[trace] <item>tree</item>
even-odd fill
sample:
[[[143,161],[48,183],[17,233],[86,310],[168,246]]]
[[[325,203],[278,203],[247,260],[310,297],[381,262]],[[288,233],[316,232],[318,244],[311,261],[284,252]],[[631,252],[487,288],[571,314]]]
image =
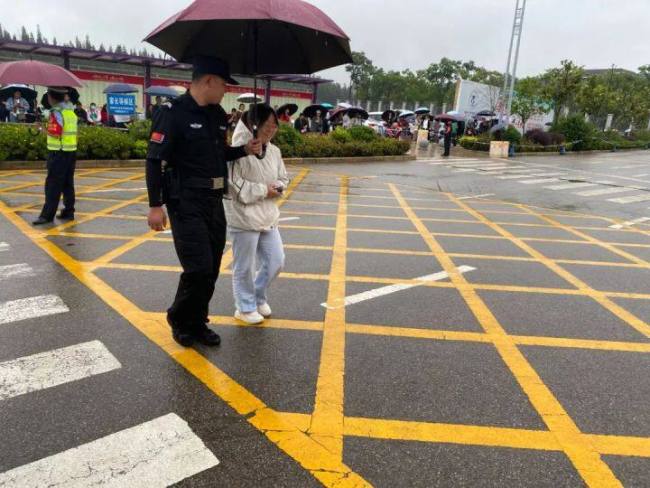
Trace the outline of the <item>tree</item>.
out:
[[[512,104],[511,113],[520,117],[522,123],[522,127],[524,134],[526,131],[526,125],[530,118],[534,116],[550,112],[550,105],[541,99],[542,88],[541,83],[539,78],[530,77],[521,79],[516,83],[516,93],[513,99]]]
[[[53,37],[52,41],[52,45],[56,45],[54,46],[58,45],[56,37]]]
[[[81,42],[78,36],[75,36],[74,45],[75,48],[81,49],[83,47]]]
[[[42,34],[40,29],[40,25],[37,24],[37,28],[36,41],[37,43],[41,44],[44,42]]]
[[[88,34],[86,34],[83,46],[85,48],[83,49],[93,50],[95,49],[94,45],[91,42]]]
[[[567,60],[562,60],[560,68],[553,68],[548,70],[542,75],[543,95],[547,98],[552,101],[555,110],[554,119],[554,123],[556,123],[565,107],[569,108],[579,90],[584,77],[584,72],[583,68],[576,65],[571,61]]]
[[[355,92],[355,95],[360,98],[367,99],[369,94],[369,89],[370,81],[376,72],[376,69],[371,60],[366,56],[364,52],[352,52],[353,63],[346,65],[346,71],[350,73],[351,85]]]

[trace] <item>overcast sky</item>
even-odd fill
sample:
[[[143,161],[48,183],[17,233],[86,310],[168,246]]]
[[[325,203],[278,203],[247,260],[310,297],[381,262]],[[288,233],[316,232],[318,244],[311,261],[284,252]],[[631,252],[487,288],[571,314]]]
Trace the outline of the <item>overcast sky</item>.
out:
[[[309,0],[333,18],[350,37],[353,50],[364,51],[376,65],[388,69],[421,69],[445,56],[453,59],[471,60],[490,69],[504,70],[515,5],[515,0]],[[635,70],[641,65],[650,64],[650,38],[645,30],[650,14],[650,0],[528,0],[519,68],[519,75],[536,74],[566,58],[590,68],[606,68],[612,65]],[[51,39],[54,35],[60,43],[68,38],[67,32],[77,33],[81,39],[88,33],[95,45],[120,43],[129,47],[140,47],[142,38],[166,18],[189,4],[191,0],[53,0],[20,0],[11,8],[4,8],[0,21],[6,30],[17,34],[22,24],[35,31],[38,23],[44,35]],[[345,71],[341,68],[322,73],[341,82],[348,81]]]

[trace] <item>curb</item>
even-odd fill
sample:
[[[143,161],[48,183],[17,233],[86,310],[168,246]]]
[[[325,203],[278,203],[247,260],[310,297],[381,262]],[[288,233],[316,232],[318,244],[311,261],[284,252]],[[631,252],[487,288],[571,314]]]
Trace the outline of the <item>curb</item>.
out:
[[[362,163],[414,161],[417,157],[414,155],[402,155],[398,156],[380,156],[337,158],[284,158],[285,163],[298,165],[305,164],[339,164]],[[144,158],[137,160],[81,160],[77,161],[76,167],[81,169],[88,168],[144,168],[145,164]],[[0,171],[5,170],[33,170],[46,169],[46,161],[0,161]]]

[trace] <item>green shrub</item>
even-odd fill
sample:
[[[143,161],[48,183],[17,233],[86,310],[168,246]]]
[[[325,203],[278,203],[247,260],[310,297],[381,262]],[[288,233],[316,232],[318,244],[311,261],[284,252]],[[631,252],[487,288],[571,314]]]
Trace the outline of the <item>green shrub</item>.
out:
[[[149,145],[147,140],[136,140],[133,146],[131,153],[131,157],[134,159],[145,159],[148,151],[148,145]]]
[[[302,140],[301,134],[295,129],[291,126],[286,124],[281,124],[273,140],[273,143],[282,149],[285,148],[288,150],[297,146],[299,146]],[[283,149],[283,155],[285,152]]]
[[[379,137],[378,135],[372,128],[364,126],[354,126],[347,130],[353,141],[370,142],[377,140]]]
[[[511,143],[516,145],[520,143],[522,138],[521,134],[514,126],[510,125],[504,130],[496,131],[494,135],[494,140],[507,141]]]
[[[79,129],[78,140],[78,159],[128,159],[130,155],[135,142],[126,131],[101,127],[83,127]]]
[[[584,116],[575,115],[573,116],[560,118],[557,123],[553,125],[552,130],[553,132],[557,132],[564,135],[568,144],[571,144],[572,148],[577,151],[591,149],[590,142],[595,133],[595,127],[591,124],[585,121]]]
[[[352,134],[347,130],[342,127],[338,127],[327,136],[330,137],[337,142],[342,143],[352,142]]]
[[[143,121],[136,121],[130,124],[128,128],[128,133],[131,138],[135,141],[142,140],[146,141],[150,139],[151,125],[151,120],[145,120]]]

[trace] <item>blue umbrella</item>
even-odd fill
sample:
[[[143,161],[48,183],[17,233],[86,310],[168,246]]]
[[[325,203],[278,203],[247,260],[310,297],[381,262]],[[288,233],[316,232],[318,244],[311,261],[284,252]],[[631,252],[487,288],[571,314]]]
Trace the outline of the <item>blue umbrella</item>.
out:
[[[171,87],[165,86],[161,86],[157,85],[155,86],[151,86],[144,91],[144,93],[153,96],[160,96],[170,98],[175,98],[179,96],[179,92]]]
[[[326,102],[326,103],[319,104],[323,107],[327,109],[333,109],[334,107],[335,106],[331,104]]]
[[[130,93],[134,93],[139,91],[139,88],[137,86],[123,83],[116,83],[108,86],[103,90],[104,95],[105,94]]]

